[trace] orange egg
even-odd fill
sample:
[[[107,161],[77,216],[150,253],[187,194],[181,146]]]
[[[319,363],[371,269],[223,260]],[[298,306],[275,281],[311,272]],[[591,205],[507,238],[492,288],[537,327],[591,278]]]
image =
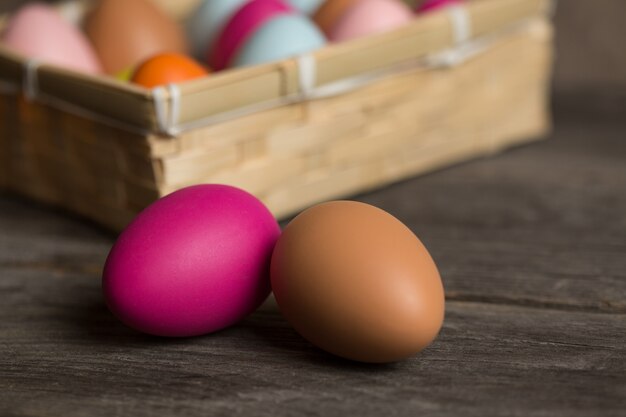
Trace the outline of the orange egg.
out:
[[[164,53],[152,57],[142,63],[135,71],[131,80],[135,83],[150,88],[171,83],[177,83],[206,76],[210,72],[194,60],[184,55],[176,53]]]
[[[358,0],[326,0],[313,16],[314,21],[322,31],[324,34],[328,35],[337,22]]]

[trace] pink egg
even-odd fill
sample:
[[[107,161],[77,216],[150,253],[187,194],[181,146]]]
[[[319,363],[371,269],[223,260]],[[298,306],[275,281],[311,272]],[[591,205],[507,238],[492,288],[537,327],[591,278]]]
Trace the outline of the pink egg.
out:
[[[101,66],[95,53],[84,35],[74,26],[70,23],[65,21],[57,11],[51,7],[40,3],[32,3],[21,8],[12,16],[1,40],[7,47],[28,58],[37,59],[44,63],[51,64],[66,68],[89,73],[102,73]]]
[[[255,310],[270,293],[269,264],[273,248],[280,234],[280,228],[271,213],[258,199],[242,190],[224,185],[197,185],[177,191],[155,202],[138,215],[122,233],[109,254],[103,272],[103,292],[109,308],[122,321],[132,328],[154,335],[178,337],[210,333],[233,324]]]
[[[416,10],[418,14],[434,11],[440,9],[454,5],[458,5],[463,2],[460,0],[427,0],[418,5]]]
[[[356,38],[371,34],[379,33],[391,30],[407,24],[413,17],[411,10],[403,3],[398,0],[362,0],[347,10],[340,19],[330,31],[329,38],[331,41],[338,42]]]
[[[221,70],[227,67],[233,57],[238,49],[245,41],[250,36],[267,21],[278,15],[293,12],[292,8],[284,2],[280,0],[252,0],[237,11],[224,28],[211,49],[212,53],[208,60],[214,70]]]

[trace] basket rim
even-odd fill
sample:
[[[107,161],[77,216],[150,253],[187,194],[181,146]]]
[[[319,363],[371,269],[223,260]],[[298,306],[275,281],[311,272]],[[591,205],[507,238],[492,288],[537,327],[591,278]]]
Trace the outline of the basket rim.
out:
[[[392,75],[410,64],[423,66],[425,59],[437,53],[494,36],[534,17],[551,15],[553,5],[550,0],[472,0],[460,6],[428,14],[396,30],[336,44],[331,44],[307,54],[266,64],[223,71],[201,79],[157,88],[151,90],[105,76],[91,75],[44,64],[37,65],[0,45],[0,94],[17,94],[28,93],[29,98],[39,102],[125,129],[142,133],[173,136],[184,130],[214,123],[241,115],[312,99],[315,91],[340,83],[355,86],[364,85],[376,74]],[[470,30],[466,39],[458,39],[454,12],[461,11]],[[33,91],[33,76],[38,87]],[[354,80],[366,80],[360,83]]]

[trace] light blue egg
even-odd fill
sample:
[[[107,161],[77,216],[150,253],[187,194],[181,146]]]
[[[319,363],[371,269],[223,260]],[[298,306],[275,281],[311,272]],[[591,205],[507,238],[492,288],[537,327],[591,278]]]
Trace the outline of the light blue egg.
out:
[[[311,20],[304,16],[296,14],[284,14],[271,19],[260,28],[244,43],[231,63],[230,67],[248,66],[275,61],[307,52],[317,49],[325,45],[326,40],[324,36]]]
[[[224,26],[240,7],[241,7],[249,0],[204,0],[195,11],[191,13],[186,23],[187,34],[192,47],[192,51],[195,56],[203,61],[206,60],[208,49],[219,35]]]
[[[297,9],[303,13],[311,15],[320,7],[324,0],[289,0],[289,2],[293,7]]]

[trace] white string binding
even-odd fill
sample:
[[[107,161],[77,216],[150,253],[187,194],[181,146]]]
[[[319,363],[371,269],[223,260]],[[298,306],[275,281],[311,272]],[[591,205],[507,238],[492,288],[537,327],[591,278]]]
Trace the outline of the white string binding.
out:
[[[152,92],[154,103],[155,113],[156,119],[158,126],[160,132],[165,132],[167,128],[167,121],[166,106],[165,99],[166,91],[164,87],[157,87],[152,90]]]
[[[298,70],[298,81],[299,93],[298,95],[300,99],[305,100],[310,97],[315,89],[315,87],[317,76],[317,67],[315,57],[309,53],[299,55],[296,59]]]
[[[180,116],[181,99],[181,95],[180,88],[175,84],[168,84],[166,87],[168,91],[169,95],[170,103],[170,109],[167,129],[166,132],[169,135],[174,136],[179,133],[178,124]]]
[[[471,18],[465,6],[461,5],[452,5],[445,9],[451,22],[454,40],[454,46],[450,48],[427,58],[428,62],[434,67],[441,67],[448,68],[456,66],[465,61],[468,56],[474,55],[475,45],[471,45],[472,29]]]
[[[170,136],[174,136],[180,132],[180,128],[178,126],[180,115],[181,93],[179,87],[174,84],[168,84],[163,87],[155,87],[152,91],[154,102],[156,120],[160,132]]]
[[[37,72],[40,65],[39,61],[35,59],[30,59],[25,62],[25,72],[23,82],[23,90],[25,98],[29,101],[32,101],[36,99],[38,95],[38,81]]]
[[[466,7],[462,5],[452,5],[446,9],[452,25],[454,36],[454,41],[456,45],[462,44],[471,38],[472,30],[471,19]]]

